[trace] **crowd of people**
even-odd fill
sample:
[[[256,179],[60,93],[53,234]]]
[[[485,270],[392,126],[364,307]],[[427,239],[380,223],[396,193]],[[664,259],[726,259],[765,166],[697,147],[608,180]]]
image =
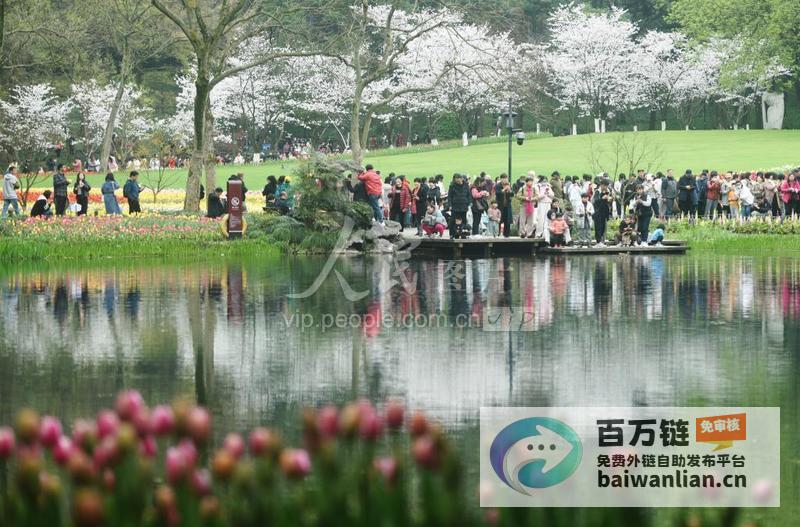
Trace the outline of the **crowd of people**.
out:
[[[417,228],[417,235],[442,236],[446,232],[455,239],[478,236],[509,237],[514,227],[519,238],[541,238],[553,246],[575,245],[604,247],[607,243],[627,245],[657,245],[663,241],[668,220],[675,217],[750,220],[758,218],[800,216],[800,168],[785,173],[703,171],[697,176],[689,169],[677,179],[671,169],[653,174],[640,170],[629,176],[620,173],[614,180],[607,174],[562,177],[559,172],[553,172],[549,178],[532,171],[512,182],[505,173],[493,179],[484,172],[473,178],[456,172],[447,187],[443,175],[409,180],[404,176],[391,174],[385,177],[368,164],[358,176],[358,184],[349,186],[354,200],[367,203],[373,208],[373,222],[397,221],[404,228]],[[620,219],[618,232],[611,234],[607,232],[608,221],[614,218]],[[657,228],[651,231],[653,218],[659,221]]]

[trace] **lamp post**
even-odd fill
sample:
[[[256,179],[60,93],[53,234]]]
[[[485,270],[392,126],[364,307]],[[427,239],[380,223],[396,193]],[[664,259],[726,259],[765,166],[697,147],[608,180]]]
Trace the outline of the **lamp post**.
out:
[[[520,129],[515,128],[515,119],[518,114],[512,111],[512,102],[509,98],[508,107],[508,111],[503,113],[502,115],[506,120],[506,126],[508,133],[508,174],[509,180],[513,180],[512,167],[512,145],[514,137],[516,137],[517,144],[521,146],[524,142],[525,136],[524,132]]]

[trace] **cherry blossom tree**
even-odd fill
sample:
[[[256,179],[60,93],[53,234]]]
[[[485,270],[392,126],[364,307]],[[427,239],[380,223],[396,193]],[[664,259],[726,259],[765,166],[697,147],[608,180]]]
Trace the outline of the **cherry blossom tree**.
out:
[[[504,107],[512,89],[517,84],[510,79],[520,70],[519,58],[523,56],[526,45],[515,45],[507,33],[492,33],[485,27],[463,24],[458,24],[452,33],[445,31],[433,31],[429,39],[441,39],[435,46],[439,53],[446,53],[446,64],[452,65],[444,73],[441,79],[430,91],[408,93],[396,99],[393,105],[398,109],[425,114],[428,119],[429,135],[436,137],[436,124],[445,115],[456,115],[462,132],[468,134],[476,129],[476,121],[487,111],[495,112]]]
[[[49,84],[37,84],[26,86],[17,86],[12,91],[11,97],[7,100],[0,99],[0,144],[12,160],[21,161],[34,161],[43,159],[46,151],[53,147],[55,143],[65,137],[68,116],[72,108],[72,103],[69,99],[61,101],[54,93],[54,88]]]
[[[639,66],[637,59],[637,45],[634,39],[638,29],[636,24],[625,19],[623,10],[613,8],[608,12],[592,13],[582,6],[573,4],[557,8],[548,19],[550,38],[545,57],[550,80],[549,94],[558,101],[563,109],[569,110],[573,120],[581,114],[604,120],[622,109],[638,106],[641,100]]]
[[[394,4],[370,6],[366,1],[347,10],[349,25],[345,32],[345,43],[336,58],[347,67],[347,77],[342,82],[350,81],[352,89],[350,108],[350,137],[353,160],[359,164],[363,161],[364,147],[368,142],[371,123],[378,116],[386,117],[396,99],[406,94],[428,92],[439,83],[450,68],[448,47],[442,47],[445,40],[443,33],[456,38],[454,27],[460,22],[459,16],[448,10],[421,9],[405,12]]]
[[[782,76],[791,74],[789,68],[783,65],[778,57],[773,57],[767,62],[750,48],[758,45],[751,40],[741,38],[713,38],[708,42],[706,51],[716,63],[718,68],[718,85],[715,91],[715,100],[730,109],[727,119],[737,125],[741,124],[742,119],[763,94],[770,89],[775,81]]]
[[[22,194],[23,208],[27,205],[29,191],[41,177],[37,170],[36,163],[44,160],[47,152],[55,143],[64,139],[72,103],[69,99],[61,100],[54,93],[53,87],[47,83],[25,86],[17,86],[12,90],[11,97],[7,100],[0,99],[0,144],[10,160],[18,163],[25,171],[21,175],[23,185]]]
[[[97,155],[104,146],[109,121],[113,121],[114,125],[112,137],[117,137],[117,144],[111,146],[117,150],[117,157],[123,158],[130,154],[129,145],[145,137],[152,129],[149,110],[143,105],[141,92],[129,84],[122,92],[122,97],[118,99],[118,87],[114,84],[101,85],[94,79],[84,83],[72,85],[72,99],[81,116],[81,127],[83,131],[84,151],[90,156]]]
[[[636,56],[637,68],[641,77],[641,87],[642,103],[654,112],[659,112],[662,120],[665,121],[669,110],[675,109],[684,125],[689,126],[701,102],[712,96],[717,86],[719,62],[713,55],[700,48],[696,49],[689,46],[688,39],[680,33],[670,32],[650,31],[639,41]]]
[[[324,5],[309,6],[301,2],[290,4],[260,0],[226,0],[211,2],[179,0],[151,0],[152,5],[178,28],[193,52],[195,72],[194,83],[193,119],[194,137],[190,172],[187,182],[184,210],[195,211],[199,209],[200,178],[205,173],[206,188],[215,188],[213,137],[213,118],[211,106],[211,94],[215,87],[227,78],[282,57],[319,54],[319,50],[305,52],[299,50],[305,39],[301,38],[302,31],[293,31],[302,24],[295,21],[306,20],[307,10],[324,11]],[[257,58],[250,62],[231,64],[229,60],[244,48],[259,46]],[[291,38],[296,49],[286,53],[284,44]],[[257,36],[268,36],[271,38],[254,41]]]

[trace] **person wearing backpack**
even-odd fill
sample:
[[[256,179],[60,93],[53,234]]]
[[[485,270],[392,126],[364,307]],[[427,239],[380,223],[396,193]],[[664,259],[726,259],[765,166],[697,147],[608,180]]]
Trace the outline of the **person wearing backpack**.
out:
[[[129,176],[129,178],[126,182],[123,188],[123,196],[127,199],[129,206],[129,214],[140,213],[141,211],[139,199],[140,194],[143,189],[138,183],[138,171],[132,171]]]

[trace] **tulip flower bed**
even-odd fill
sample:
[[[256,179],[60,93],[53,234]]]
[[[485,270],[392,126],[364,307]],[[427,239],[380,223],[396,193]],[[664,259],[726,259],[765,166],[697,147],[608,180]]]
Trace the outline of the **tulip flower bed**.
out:
[[[654,525],[654,516],[643,509],[577,511],[540,509],[478,509],[477,490],[464,489],[465,474],[459,458],[442,429],[419,411],[408,416],[403,405],[393,400],[378,408],[365,401],[302,411],[300,446],[290,446],[277,429],[258,427],[244,435],[231,431],[215,447],[210,412],[185,401],[148,408],[138,392],[130,390],[118,395],[114,410],[102,410],[92,419],[76,419],[68,433],[57,418],[26,409],[18,413],[14,427],[0,426],[0,525],[20,527],[183,526],[253,527],[258,526],[414,526],[531,525],[578,526]],[[730,509],[698,514],[681,511],[659,525],[736,526],[737,510]]]
[[[212,449],[211,417],[206,409],[183,402],[148,409],[138,392],[128,391],[118,395],[115,411],[103,410],[92,420],[76,420],[68,434],[56,418],[25,409],[17,415],[15,428],[0,427],[0,525],[94,526],[297,525],[465,525],[473,523],[460,491],[461,468],[441,430],[418,412],[406,420],[403,406],[391,401],[381,411],[366,402],[303,412],[303,447],[289,447],[275,429],[255,428],[247,437],[230,432],[217,450]]]
[[[51,218],[27,218],[17,221],[0,222],[0,261],[57,258],[97,258],[143,256],[196,256],[200,250],[215,253],[235,254],[239,251],[265,250],[264,246],[255,242],[229,243],[223,240],[219,220],[197,215],[146,213],[135,216],[70,216]]]

